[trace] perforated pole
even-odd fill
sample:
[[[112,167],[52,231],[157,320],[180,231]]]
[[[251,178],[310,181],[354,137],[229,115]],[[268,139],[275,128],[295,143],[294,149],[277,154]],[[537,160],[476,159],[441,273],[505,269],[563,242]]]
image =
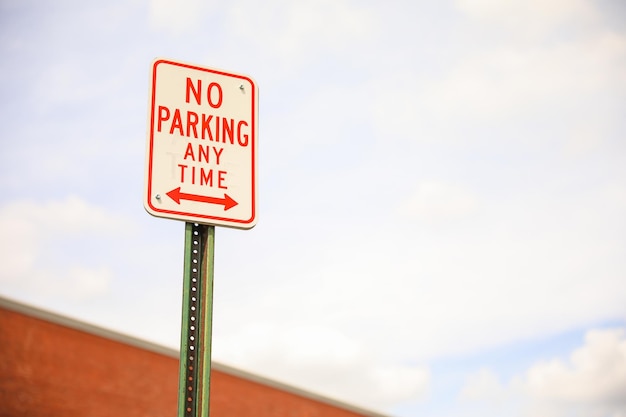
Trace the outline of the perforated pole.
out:
[[[209,417],[212,318],[213,298],[213,276],[215,227],[186,222],[185,229],[185,242],[183,296],[181,339],[181,356],[179,378],[179,398],[178,417]]]

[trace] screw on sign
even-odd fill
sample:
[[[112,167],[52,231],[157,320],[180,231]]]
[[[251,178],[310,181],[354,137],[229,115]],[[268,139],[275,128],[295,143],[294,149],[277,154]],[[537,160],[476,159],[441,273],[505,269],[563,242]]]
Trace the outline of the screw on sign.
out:
[[[156,59],[152,65],[148,139],[147,143],[144,206],[150,214],[161,217],[205,224],[249,229],[255,225],[257,220],[257,140],[258,90],[255,82],[248,76],[230,73],[219,70],[161,59]]]

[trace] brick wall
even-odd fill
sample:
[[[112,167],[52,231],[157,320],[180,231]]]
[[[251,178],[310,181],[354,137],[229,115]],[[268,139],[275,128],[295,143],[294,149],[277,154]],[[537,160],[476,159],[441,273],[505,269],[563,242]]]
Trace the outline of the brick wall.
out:
[[[177,352],[37,310],[22,306],[0,299],[0,349],[0,417],[177,417],[178,361]],[[214,363],[211,378],[211,417],[385,417],[236,370]]]

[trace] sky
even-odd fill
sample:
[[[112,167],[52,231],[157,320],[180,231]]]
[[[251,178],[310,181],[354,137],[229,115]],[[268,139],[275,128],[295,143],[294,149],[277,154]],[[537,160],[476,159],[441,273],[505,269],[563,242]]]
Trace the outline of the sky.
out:
[[[475,417],[625,417],[626,409],[626,3],[619,0],[481,0],[421,1],[286,0],[180,1],[156,0],[64,1],[0,0],[0,295],[173,348],[180,346],[184,222],[149,216],[142,203],[151,62],[160,57],[249,75],[259,86],[258,223],[251,231],[216,227],[213,360],[390,416]]]

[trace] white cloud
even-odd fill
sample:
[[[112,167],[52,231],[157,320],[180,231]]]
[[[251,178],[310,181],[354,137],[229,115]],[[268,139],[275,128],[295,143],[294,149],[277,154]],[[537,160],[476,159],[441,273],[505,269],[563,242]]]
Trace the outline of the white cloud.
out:
[[[36,232],[44,239],[53,233],[58,233],[78,235],[92,233],[98,233],[114,235],[123,232],[132,226],[129,222],[108,212],[100,206],[93,205],[76,196],[68,196],[63,200],[49,201],[45,203],[40,203],[24,200],[16,200],[9,203],[0,208],[0,217],[3,222],[3,226],[17,234],[24,231],[29,235]]]
[[[370,378],[375,384],[376,393],[373,394],[372,404],[376,401],[382,406],[387,407],[405,401],[420,399],[424,399],[429,391],[431,375],[429,371],[425,367],[413,366],[378,366],[370,371]]]
[[[246,369],[252,369],[260,374],[324,395],[363,406],[381,409],[400,401],[422,398],[428,390],[430,377],[427,369],[417,366],[402,366],[377,363],[367,350],[354,340],[333,328],[318,325],[296,324],[290,325],[258,322],[249,324],[238,334],[217,333],[214,343],[214,356],[217,360]]]
[[[77,197],[71,196],[63,200],[44,203],[36,203],[32,201],[15,201],[0,207],[0,278],[5,291],[22,291],[39,296],[73,299],[89,298],[106,292],[112,277],[106,261],[96,265],[87,266],[77,256],[71,264],[60,266],[53,254],[66,256],[68,251],[77,251],[75,240],[82,241],[91,239],[92,243],[97,239],[106,236],[123,236],[132,228],[126,220],[110,213],[100,207],[92,205]]]
[[[619,62],[626,54],[626,39],[613,34],[600,34],[581,42],[565,42],[539,47],[498,48],[480,53],[470,58],[454,69],[445,80],[433,86],[428,95],[437,110],[448,114],[463,115],[471,119],[500,118],[516,115],[526,115],[558,105],[562,109],[569,109],[574,104],[585,106],[584,98],[591,94],[625,86],[626,77],[621,72]]]
[[[545,133],[555,137],[555,131],[546,128],[567,119],[570,130],[559,134],[575,136],[573,148],[594,147],[589,136],[581,140],[579,131],[601,128],[595,131],[595,142],[602,142],[602,133],[615,131],[621,122],[619,115],[608,112],[604,106],[626,89],[626,79],[622,63],[626,54],[626,38],[621,34],[599,28],[574,38],[560,36],[549,42],[536,43],[528,42],[479,43],[456,55],[456,59],[435,73],[414,69],[397,71],[373,82],[368,88],[377,97],[371,101],[371,111],[376,132],[386,141],[392,138],[402,138],[420,142],[447,141],[461,142],[483,140],[485,129],[502,133],[497,135],[497,140],[546,141]],[[527,135],[528,127],[532,125],[539,134]],[[493,37],[501,36],[500,32],[493,30]],[[390,84],[389,79],[401,81]]]
[[[93,76],[93,70],[84,66],[80,65],[81,58],[71,56],[54,62],[47,66],[46,71],[40,72],[34,81],[36,91],[40,91],[34,104],[35,108],[39,113],[54,114],[61,107],[68,104],[99,106],[107,93],[121,87],[122,76],[117,71],[111,71],[107,77],[98,78]],[[55,129],[59,129],[58,125],[53,125]]]
[[[490,369],[483,368],[477,372],[468,376],[466,384],[462,389],[460,393],[460,400],[499,402],[503,400],[506,394],[504,385],[501,382],[496,374]]]
[[[169,31],[175,34],[179,34],[192,31],[196,29],[201,17],[207,9],[207,2],[200,0],[150,0],[150,21],[153,27]]]
[[[401,214],[419,222],[439,224],[466,218],[477,210],[479,205],[478,198],[469,191],[461,187],[441,181],[423,181],[418,184],[415,192],[407,199],[399,209]]]
[[[274,59],[278,59],[281,65],[298,66],[319,51],[327,52],[332,51],[337,52],[371,37],[377,30],[371,11],[362,5],[346,0],[333,1],[329,0],[318,1],[312,0],[294,2],[287,0],[274,0],[261,3],[246,1],[236,3],[229,9],[229,20],[226,26],[233,34],[257,45],[267,52],[274,54]]]
[[[364,94],[355,88],[337,85],[330,83],[310,94],[306,100],[295,102],[282,112],[275,114],[273,118],[268,120],[269,127],[276,136],[275,142],[281,147],[281,155],[291,162],[295,158],[313,150],[326,149],[330,152],[337,152],[337,148],[351,144],[351,139],[358,134],[364,111],[366,106]],[[344,158],[346,165],[355,163],[349,158]],[[355,148],[359,145],[352,144]]]
[[[218,313],[224,324],[234,329],[244,327],[251,313],[259,320],[280,323],[310,323],[314,311],[316,322],[342,334],[350,334],[366,343],[373,356],[397,356],[419,361],[465,353],[562,331],[589,320],[603,320],[624,314],[623,290],[626,284],[620,272],[625,264],[617,248],[623,247],[624,189],[618,186],[602,191],[582,192],[573,199],[554,195],[551,189],[512,192],[511,197],[495,199],[488,194],[479,198],[462,188],[439,180],[420,190],[417,207],[432,218],[421,221],[391,216],[392,221],[382,222],[374,227],[339,227],[340,233],[334,233],[331,228],[313,232],[305,228],[301,235],[293,235],[280,228],[274,229],[274,238],[298,242],[279,251],[265,251],[255,257],[255,244],[249,244],[252,258],[240,272],[236,266],[228,271],[238,284],[224,283],[225,291],[236,296],[229,307],[217,301]],[[244,244],[237,240],[222,248],[225,252],[242,253]],[[244,280],[244,276],[255,276],[259,270],[266,278],[263,285]]]
[[[564,24],[580,24],[596,22],[598,18],[598,13],[590,2],[586,0],[554,0],[550,1],[534,0],[510,0],[502,1],[480,0],[457,0],[456,4],[459,9],[472,17],[499,27],[507,31],[532,35],[543,35],[548,31],[553,30]]]
[[[602,417],[621,417],[626,415],[626,333],[623,328],[590,330],[586,333],[584,345],[573,351],[568,359],[560,358],[539,362],[530,367],[524,374],[515,376],[506,384],[501,384],[497,375],[491,370],[483,369],[474,374],[470,375],[460,394],[460,399],[466,404],[482,404],[490,410],[501,409],[504,404],[508,410],[516,410],[510,415],[518,415],[528,417],[568,417],[579,416]]]
[[[21,277],[19,286],[25,293],[36,299],[80,301],[92,299],[108,293],[113,277],[112,273],[107,267],[97,266],[86,267],[78,265],[69,266],[61,269],[53,268],[47,269],[37,264],[29,273],[27,277]]]
[[[584,405],[588,406],[613,408],[614,412],[621,411],[626,413],[626,334],[624,329],[610,329],[608,330],[593,330],[588,332],[585,337],[585,345],[573,352],[567,361],[556,359],[534,365],[527,373],[525,379],[525,385],[532,397],[542,401],[550,401]]]

